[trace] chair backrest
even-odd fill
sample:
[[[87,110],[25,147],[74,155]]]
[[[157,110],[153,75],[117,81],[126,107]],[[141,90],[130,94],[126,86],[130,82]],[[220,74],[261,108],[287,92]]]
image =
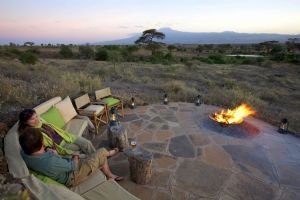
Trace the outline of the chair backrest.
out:
[[[63,99],[60,97],[55,97],[35,107],[34,109],[38,115],[40,115],[48,110],[57,103],[61,101]]]
[[[111,89],[108,87],[100,90],[95,91],[95,95],[97,101],[98,100],[108,96],[111,96]]]
[[[75,99],[74,101],[77,108],[78,109],[79,109],[90,103],[90,99],[88,95],[89,94],[85,94]]]

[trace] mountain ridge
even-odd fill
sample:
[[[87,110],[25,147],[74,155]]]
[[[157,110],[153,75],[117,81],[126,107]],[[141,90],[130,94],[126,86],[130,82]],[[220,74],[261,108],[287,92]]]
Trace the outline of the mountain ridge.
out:
[[[300,38],[300,34],[290,34],[268,33],[240,33],[232,31],[214,32],[186,32],[182,31],[174,30],[168,27],[158,29],[158,31],[163,32],[167,37],[162,41],[167,44],[226,44],[230,43],[231,44],[244,44],[257,43],[274,40],[282,43],[287,41],[290,38]],[[129,45],[134,43],[142,34],[135,33],[131,36],[126,38],[108,41],[98,42],[92,44],[99,45]]]

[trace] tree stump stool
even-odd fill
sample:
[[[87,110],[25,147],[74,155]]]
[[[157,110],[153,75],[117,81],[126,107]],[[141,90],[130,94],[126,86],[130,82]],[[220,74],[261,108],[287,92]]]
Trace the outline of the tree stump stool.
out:
[[[152,160],[153,156],[152,153],[144,151],[144,150],[137,146],[134,150],[130,149],[126,149],[124,152],[126,156],[128,156],[129,165],[130,171],[130,176],[131,180],[138,184],[144,184],[148,183],[151,178],[152,174]]]
[[[128,148],[128,144],[127,131],[124,127],[125,126],[120,125],[116,125],[114,126],[108,126],[108,139],[110,148],[113,148],[118,147],[120,151],[122,151],[126,148]]]

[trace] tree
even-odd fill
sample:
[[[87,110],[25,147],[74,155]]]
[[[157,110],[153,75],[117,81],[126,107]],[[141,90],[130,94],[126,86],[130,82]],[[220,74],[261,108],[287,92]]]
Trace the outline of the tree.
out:
[[[25,41],[24,46],[33,46],[34,44],[34,42],[26,42]]]
[[[145,30],[138,40],[135,41],[135,45],[136,44],[148,45],[146,46],[151,50],[152,54],[153,55],[160,45],[163,44],[163,43],[155,41],[156,40],[163,40],[165,38],[165,34],[161,32],[159,32],[155,29],[148,29],[150,30]]]
[[[108,52],[106,50],[102,48],[98,48],[95,54],[95,60],[100,61],[107,61],[109,56],[108,57]]]

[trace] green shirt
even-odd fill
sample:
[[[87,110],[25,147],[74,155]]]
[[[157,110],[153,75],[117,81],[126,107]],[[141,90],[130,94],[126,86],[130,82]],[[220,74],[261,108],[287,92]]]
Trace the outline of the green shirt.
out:
[[[21,154],[25,162],[28,167],[29,168],[43,175],[47,176],[56,181],[62,184],[67,185],[69,182],[74,171],[78,170],[78,167],[75,162],[71,159],[67,158],[63,158],[60,156],[50,152],[44,152],[43,154],[39,155],[28,155],[21,151]]]

